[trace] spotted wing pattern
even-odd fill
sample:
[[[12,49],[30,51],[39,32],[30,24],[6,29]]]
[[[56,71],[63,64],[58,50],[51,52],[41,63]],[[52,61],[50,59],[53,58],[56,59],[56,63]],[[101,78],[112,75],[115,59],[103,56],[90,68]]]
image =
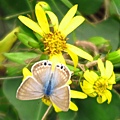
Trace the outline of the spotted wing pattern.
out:
[[[31,71],[33,75],[33,77],[41,84],[43,85],[50,79],[52,72],[51,68],[52,70],[52,63],[51,62],[47,60],[43,60],[43,61],[38,62],[33,65],[31,69]]]

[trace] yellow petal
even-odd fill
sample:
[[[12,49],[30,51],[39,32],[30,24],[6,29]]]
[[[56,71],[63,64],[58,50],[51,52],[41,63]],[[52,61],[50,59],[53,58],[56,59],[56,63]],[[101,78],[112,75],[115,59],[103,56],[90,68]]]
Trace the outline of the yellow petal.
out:
[[[95,92],[93,88],[89,89],[91,88],[87,88],[81,87],[84,93],[90,96],[91,94],[92,96]],[[95,97],[95,96],[94,95],[94,97]]]
[[[93,88],[93,85],[95,84],[92,84],[85,80],[83,80],[83,87],[89,89]],[[81,81],[80,83],[82,83]]]
[[[78,111],[78,107],[71,101],[70,100],[70,104],[69,108],[74,111]]]
[[[62,32],[69,23],[75,14],[77,10],[78,5],[74,5],[67,13],[64,17],[60,23],[59,27],[59,31],[61,31]]]
[[[109,85],[108,84],[107,89],[112,90],[113,85]]]
[[[97,93],[95,92],[91,93],[87,95],[91,97],[96,97],[97,95]]]
[[[89,54],[81,49],[78,48],[78,47],[68,44],[66,44],[67,48],[68,49],[74,53],[74,54],[78,55],[78,56],[88,60],[91,61],[93,61],[93,57]]]
[[[107,99],[105,95],[101,95],[103,96],[98,96],[97,98],[97,102],[100,104],[106,101]]]
[[[104,65],[101,59],[98,59],[98,67],[101,73],[101,76],[104,77],[105,77],[105,73],[106,75]]]
[[[84,77],[90,84],[94,84],[95,82],[99,77],[95,72],[87,70],[86,72],[85,70]]]
[[[51,101],[47,99],[46,100],[43,96],[42,101],[42,102],[48,106],[52,105],[51,104]]]
[[[35,7],[35,11],[37,19],[37,20],[41,28],[45,33],[49,33],[50,29],[49,31],[49,26],[47,18],[45,12],[42,8],[39,3],[38,4],[37,3]]]
[[[106,64],[106,77],[109,79],[111,76],[113,72],[113,64],[109,61],[107,59]]]
[[[22,71],[23,72],[23,76],[24,76],[23,80],[25,80],[26,77],[31,76],[32,76],[32,74],[25,66]]]
[[[52,63],[52,70],[54,70],[55,66],[60,62],[57,56],[58,55],[50,55],[50,58],[49,59]]]
[[[65,50],[70,56],[72,58],[74,65],[75,69],[78,63],[78,56],[70,50],[69,51],[69,46],[68,49]]]
[[[66,65],[65,59],[64,58],[62,54],[63,53],[59,53],[58,55],[57,53],[58,58],[60,61],[60,63]]]
[[[64,38],[65,37],[74,30],[81,24],[82,24],[85,19],[83,18],[85,17],[80,16],[76,16],[72,19],[71,20],[67,26],[63,31],[60,31],[64,34]]]
[[[82,92],[79,92],[74,90],[70,90],[71,99],[72,98],[84,99],[87,98],[87,95]]]
[[[50,21],[52,24],[53,29],[54,27],[54,31],[58,30],[58,19],[56,15],[52,12],[50,11],[46,11],[46,12],[48,15],[51,21]]]
[[[108,90],[106,90],[105,93],[105,95],[108,100],[107,104],[108,103],[109,104],[111,102],[112,96],[111,92]]]
[[[20,16],[18,17],[21,22],[31,29],[35,32],[41,35],[42,36],[43,36],[43,32],[38,24],[32,20],[27,17],[23,16]]]
[[[81,81],[80,84],[80,85],[84,93],[86,93],[88,95],[94,93],[95,90],[93,89],[93,85],[92,85],[86,81],[84,79],[83,84],[83,86]]]
[[[56,64],[61,63],[62,64],[66,64],[65,61],[64,56],[63,58],[62,53],[54,55],[50,55],[50,56],[49,60],[53,63],[52,66],[53,71],[54,69],[56,65]]]
[[[113,71],[112,75],[108,80],[108,84],[116,84],[115,77],[115,75]]]
[[[66,84],[70,85],[71,83],[72,85],[72,81],[70,80],[68,80]]]

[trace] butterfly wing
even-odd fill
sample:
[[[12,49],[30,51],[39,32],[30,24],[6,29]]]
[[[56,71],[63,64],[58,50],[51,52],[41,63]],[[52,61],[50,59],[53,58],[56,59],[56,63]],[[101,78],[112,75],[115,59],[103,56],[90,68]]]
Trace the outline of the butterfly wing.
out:
[[[63,111],[68,111],[70,102],[70,89],[68,85],[66,85],[59,88],[60,89],[55,89],[53,93],[50,97],[50,100]]]
[[[21,100],[30,100],[42,98],[44,95],[42,89],[43,89],[41,84],[38,82],[32,77],[27,77],[26,80],[23,81],[18,89],[16,94],[16,98],[20,99]]]
[[[46,80],[50,79],[52,71],[51,68],[52,70],[52,63],[51,62],[47,60],[43,60],[43,61],[38,62],[33,65],[31,69],[32,75],[33,73],[33,77],[41,84],[43,85],[48,81]]]
[[[68,68],[62,64],[57,64],[54,70],[53,76],[53,80],[55,88],[61,87],[61,86],[65,85],[68,80],[70,79],[71,75],[71,74]]]

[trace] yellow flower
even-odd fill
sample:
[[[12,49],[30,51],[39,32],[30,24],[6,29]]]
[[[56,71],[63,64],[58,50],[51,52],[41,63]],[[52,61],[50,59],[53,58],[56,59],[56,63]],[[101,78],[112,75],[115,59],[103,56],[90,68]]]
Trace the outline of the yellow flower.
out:
[[[115,81],[115,75],[113,71],[113,66],[111,62],[107,60],[106,62],[106,66],[104,68],[104,65],[101,59],[98,59],[98,67],[100,71],[100,75],[97,74],[93,71],[88,71],[90,70],[85,71],[84,76],[85,80],[82,81],[84,82],[80,82],[81,87],[84,92],[85,93],[91,97],[96,97],[97,95],[97,101],[98,103],[102,103],[106,101],[107,99],[108,101],[107,103],[109,104],[110,103],[112,98],[112,94],[111,94],[110,90],[112,90],[112,88],[113,84],[117,83]]]
[[[74,90],[70,90],[70,97],[72,98],[83,99],[87,98],[87,95],[81,92],[76,91]],[[49,106],[50,105],[52,104],[56,112],[60,112],[62,110],[59,108],[54,104],[47,98],[43,97],[42,100],[45,104]],[[31,76],[32,76],[32,74],[27,68],[23,68],[23,77],[24,75],[23,79],[24,81],[26,77]],[[77,111],[78,109],[78,108],[71,100],[70,103],[69,109],[74,110],[72,111]],[[71,80],[70,81],[69,79],[68,84],[71,84]]]
[[[41,5],[40,1],[35,7],[35,12],[38,23],[35,22],[29,18],[24,16],[20,16],[18,17],[20,21],[35,32],[42,36],[42,39],[41,39],[44,45],[44,52],[49,55],[50,59],[54,64],[59,62],[60,63],[65,64],[65,61],[62,55],[62,52],[67,52],[70,56],[72,59],[74,63],[74,66],[76,66],[78,62],[78,56],[79,56],[90,61],[94,60],[93,59],[93,57],[86,52],[72,45],[67,43],[67,35],[77,28],[80,24],[82,24],[85,19],[81,16],[74,16],[77,10],[77,5],[75,5],[69,10],[60,23],[59,25],[58,20],[58,19],[56,15],[53,12],[49,11],[44,11],[41,6]],[[50,20],[50,25],[48,22],[48,16]],[[47,13],[47,17],[46,15]]]

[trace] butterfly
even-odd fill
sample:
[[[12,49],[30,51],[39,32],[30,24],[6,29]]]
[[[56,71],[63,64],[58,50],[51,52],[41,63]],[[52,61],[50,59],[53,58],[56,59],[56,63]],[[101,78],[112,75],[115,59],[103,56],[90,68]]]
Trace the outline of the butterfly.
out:
[[[66,84],[69,79],[70,79],[71,75],[70,71],[69,70],[66,65],[61,64],[57,64],[54,69],[53,71],[52,68],[52,63],[48,60],[44,60],[37,62],[33,65],[31,69],[32,75],[33,76],[28,76],[21,84],[18,89],[16,94],[16,98],[22,100],[29,100],[38,99],[43,97],[50,98],[48,99],[63,111],[68,111],[70,102],[70,87]]]

